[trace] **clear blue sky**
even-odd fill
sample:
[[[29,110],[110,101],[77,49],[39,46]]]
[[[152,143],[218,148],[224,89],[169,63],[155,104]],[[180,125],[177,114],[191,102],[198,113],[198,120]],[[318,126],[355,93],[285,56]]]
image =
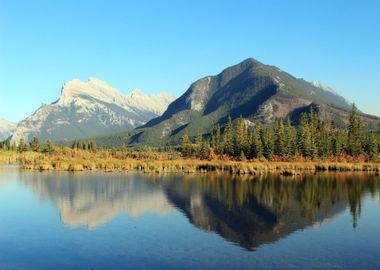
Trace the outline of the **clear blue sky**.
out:
[[[61,87],[64,82],[74,78],[85,80],[92,76],[104,80],[123,92],[127,93],[133,88],[139,88],[148,94],[164,90],[179,96],[188,88],[189,84],[201,77],[218,73],[224,68],[252,56],[264,63],[274,65],[296,76],[312,81],[316,80],[331,86],[348,99],[357,103],[361,110],[380,116],[380,1],[319,0],[237,1],[206,0],[186,1],[177,0],[140,1],[67,1],[34,1],[0,0],[0,116],[15,121],[21,120],[33,112],[43,103],[51,103],[59,97]]]

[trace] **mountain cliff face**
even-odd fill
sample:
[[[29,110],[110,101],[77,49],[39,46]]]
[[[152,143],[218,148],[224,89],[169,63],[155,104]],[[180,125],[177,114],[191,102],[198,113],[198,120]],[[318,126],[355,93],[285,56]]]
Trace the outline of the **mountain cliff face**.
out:
[[[13,142],[17,142],[22,138],[28,141],[35,136],[44,142],[48,139],[58,141],[63,141],[103,135],[132,129],[144,124],[151,119],[160,115],[165,111],[169,103],[174,100],[173,96],[163,93],[149,96],[144,94],[139,90],[133,90],[129,95],[124,95],[117,90],[106,83],[95,78],[90,78],[88,82],[82,82],[78,80],[73,80],[65,83],[62,89],[60,98],[55,102],[48,105],[43,105],[32,115],[19,123],[11,139]]]
[[[152,144],[159,145],[165,143],[176,143],[185,129],[192,137],[199,131],[204,134],[209,132],[212,126],[219,122],[222,126],[230,115],[232,119],[242,116],[252,123],[257,122],[264,124],[272,124],[276,118],[292,117],[294,123],[298,121],[302,112],[309,111],[312,105],[322,118],[334,120],[337,126],[345,128],[352,105],[332,89],[317,82],[308,82],[302,79],[298,79],[274,66],[265,65],[253,59],[248,59],[224,70],[218,75],[205,77],[193,83],[187,91],[170,105],[163,115],[150,121],[144,126],[130,135],[129,143]],[[362,115],[365,126],[375,125],[374,122],[380,120],[376,117]]]
[[[11,122],[4,119],[0,118],[0,141],[2,141],[6,139],[11,136],[15,129],[17,125],[16,123]]]

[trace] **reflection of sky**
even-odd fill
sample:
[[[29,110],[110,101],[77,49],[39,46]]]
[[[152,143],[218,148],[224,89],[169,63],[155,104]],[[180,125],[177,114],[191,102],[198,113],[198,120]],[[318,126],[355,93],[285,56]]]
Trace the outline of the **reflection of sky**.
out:
[[[379,198],[368,195],[363,199],[361,216],[357,228],[353,231],[351,214],[348,209],[334,219],[317,229],[312,227],[291,234],[277,242],[259,247],[256,252],[248,252],[226,241],[214,233],[207,233],[190,224],[182,212],[174,211],[165,215],[149,212],[143,214],[137,219],[129,215],[120,214],[95,230],[89,230],[84,226],[72,228],[62,224],[59,215],[59,210],[53,202],[39,199],[33,191],[17,181],[18,173],[10,173],[6,176],[10,181],[4,188],[0,189],[0,268],[4,266],[12,269],[25,266],[29,269],[98,269],[142,268],[168,269],[173,268],[189,269],[210,268],[227,269],[242,269],[256,267],[261,269],[312,268],[333,268],[338,266],[344,269],[372,269],[379,268],[380,238],[377,227],[380,223]]]

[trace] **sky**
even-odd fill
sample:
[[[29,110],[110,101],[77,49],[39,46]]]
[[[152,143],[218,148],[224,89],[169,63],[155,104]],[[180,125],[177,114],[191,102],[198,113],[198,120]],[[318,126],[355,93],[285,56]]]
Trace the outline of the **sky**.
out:
[[[351,102],[355,101],[359,108],[367,113],[380,115],[380,1],[317,0],[246,0],[225,1],[219,0],[178,0],[100,1],[0,0],[0,118],[19,121],[30,115],[43,103],[51,103],[58,99],[63,83],[75,78],[87,81],[89,77],[97,77],[126,94],[136,87],[149,94],[165,91],[179,96],[185,92],[191,83],[202,77],[216,74],[228,66],[238,63],[247,58],[252,57],[266,64],[274,65],[295,76],[310,81],[319,81],[332,87]]]

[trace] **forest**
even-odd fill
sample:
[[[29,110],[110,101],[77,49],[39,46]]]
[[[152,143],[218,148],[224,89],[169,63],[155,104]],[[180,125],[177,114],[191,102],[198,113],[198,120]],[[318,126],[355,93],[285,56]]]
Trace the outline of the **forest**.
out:
[[[183,156],[193,156],[203,159],[208,159],[214,156],[229,158],[234,160],[261,159],[269,161],[318,160],[335,160],[341,162],[351,161],[362,162],[369,161],[380,162],[380,122],[377,131],[364,131],[358,110],[354,103],[351,113],[347,130],[337,128],[333,122],[319,119],[318,114],[311,108],[310,112],[302,114],[299,125],[294,126],[289,117],[286,121],[278,118],[272,126],[263,126],[257,123],[253,126],[248,126],[247,121],[240,117],[234,123],[230,117],[222,132],[218,124],[210,132],[210,136],[204,137],[199,132],[192,142],[187,133],[183,133],[180,150]]]

